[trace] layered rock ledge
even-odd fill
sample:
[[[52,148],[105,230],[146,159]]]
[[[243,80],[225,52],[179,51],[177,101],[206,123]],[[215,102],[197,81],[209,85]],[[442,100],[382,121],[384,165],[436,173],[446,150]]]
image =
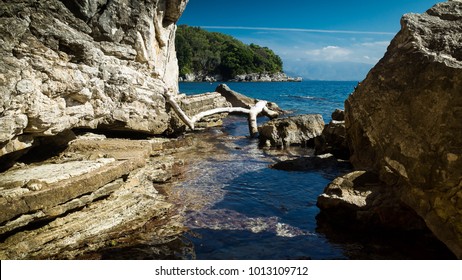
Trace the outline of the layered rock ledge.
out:
[[[156,139],[144,140],[109,139],[84,136],[72,141],[67,149],[58,156],[44,162],[26,165],[18,165],[0,175],[0,234],[2,241],[0,245],[0,259],[43,259],[47,258],[72,259],[109,247],[123,248],[135,244],[164,244],[174,239],[183,232],[181,220],[172,218],[175,214],[174,207],[159,190],[160,186],[168,182],[181,171],[182,161],[168,154],[176,151],[180,145],[176,144],[177,140]],[[147,226],[150,230],[144,231]]]

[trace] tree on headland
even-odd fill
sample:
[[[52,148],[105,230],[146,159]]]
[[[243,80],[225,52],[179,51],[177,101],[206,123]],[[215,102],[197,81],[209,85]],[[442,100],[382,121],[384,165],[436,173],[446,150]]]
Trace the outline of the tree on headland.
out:
[[[192,27],[185,25],[179,25],[176,37],[176,47],[180,73],[180,77],[189,74],[209,75],[210,76],[219,75],[226,79],[232,79],[237,75],[255,73],[275,73],[282,72],[283,67],[281,58],[268,48],[259,46],[255,44],[247,45],[231,36],[216,32],[209,32],[198,27]]]

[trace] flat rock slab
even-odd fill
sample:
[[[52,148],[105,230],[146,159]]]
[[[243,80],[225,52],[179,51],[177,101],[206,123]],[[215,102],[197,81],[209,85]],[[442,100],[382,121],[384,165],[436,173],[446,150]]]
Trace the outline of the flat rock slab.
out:
[[[100,249],[129,246],[136,244],[162,244],[169,241],[184,230],[180,220],[176,218],[172,206],[156,188],[160,184],[165,184],[181,170],[181,161],[177,161],[171,154],[191,145],[188,140],[172,140],[160,138],[141,140],[115,139],[106,139],[98,135],[86,135],[71,142],[63,153],[47,162],[26,166],[17,166],[0,175],[0,233],[2,240],[0,244],[0,259],[73,259],[86,254],[93,254]]]
[[[42,259],[46,258],[71,259],[75,258],[79,255],[97,250],[99,248],[107,247],[109,242],[113,245],[123,246],[123,240],[128,236],[136,235],[135,230],[143,226],[150,220],[155,219],[158,224],[165,224],[165,226],[159,226],[151,235],[150,242],[156,242],[177,234],[181,227],[175,224],[175,220],[170,220],[167,214],[173,205],[163,200],[151,183],[144,182],[145,171],[141,170],[131,175],[123,186],[119,188],[106,199],[95,202],[81,210],[56,219],[45,226],[35,230],[20,232],[6,239],[0,246],[0,259]]]
[[[102,158],[102,159],[82,161],[74,161],[57,164],[47,164],[36,166],[32,166],[15,170],[0,174],[0,193],[4,193],[3,190],[11,189],[17,187],[25,187],[31,191],[38,190],[41,188],[40,183],[44,186],[51,184],[87,173],[91,172],[111,163],[116,160],[112,158]],[[33,180],[35,183],[35,187],[27,184]]]
[[[0,224],[22,214],[55,206],[87,193],[92,192],[137,168],[145,165],[145,159],[141,158],[128,160],[117,160],[109,158],[110,159],[99,159],[92,161],[74,161],[56,164],[46,164],[38,166],[32,166],[16,170],[6,172],[0,175]]]

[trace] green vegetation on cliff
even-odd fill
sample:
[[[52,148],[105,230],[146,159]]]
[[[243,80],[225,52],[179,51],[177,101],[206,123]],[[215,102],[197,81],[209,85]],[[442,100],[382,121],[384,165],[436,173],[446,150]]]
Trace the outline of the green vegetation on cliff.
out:
[[[233,78],[237,75],[255,73],[273,73],[282,72],[282,60],[270,49],[253,44],[247,45],[231,36],[215,32],[209,32],[198,27],[192,27],[185,25],[179,25],[176,37],[176,47],[180,73],[180,77],[188,74],[211,75],[220,75],[225,79],[229,79]]]

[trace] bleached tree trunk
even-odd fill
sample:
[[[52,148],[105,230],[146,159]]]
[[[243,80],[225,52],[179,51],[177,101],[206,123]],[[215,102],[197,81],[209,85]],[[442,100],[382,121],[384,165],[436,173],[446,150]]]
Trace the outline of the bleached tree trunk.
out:
[[[205,117],[217,114],[224,113],[239,113],[248,114],[248,118],[249,132],[251,137],[256,137],[258,134],[257,116],[261,113],[271,118],[277,117],[279,115],[277,112],[270,110],[267,106],[267,101],[259,100],[254,106],[249,109],[240,107],[226,107],[216,108],[199,113],[194,116],[190,118],[187,116],[176,101],[175,97],[171,93],[167,89],[164,94],[167,102],[169,103],[180,118],[191,130],[195,130],[195,123]]]

